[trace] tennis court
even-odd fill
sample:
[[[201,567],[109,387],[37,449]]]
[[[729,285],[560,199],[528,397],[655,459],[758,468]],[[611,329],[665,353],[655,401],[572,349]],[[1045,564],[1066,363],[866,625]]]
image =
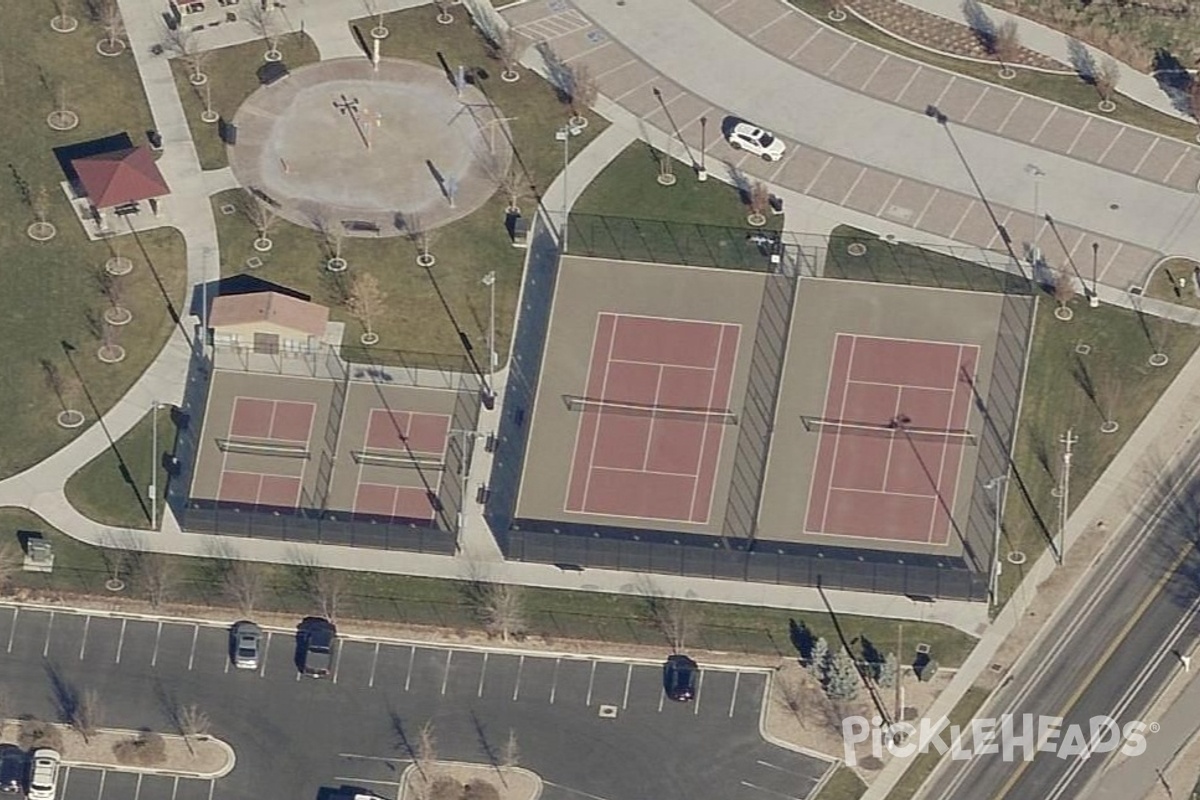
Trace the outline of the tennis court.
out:
[[[805,417],[806,428],[818,431],[819,440],[809,496],[804,532],[942,545],[949,540],[959,472],[965,448],[974,445],[974,437],[966,427],[979,352],[978,345],[838,333],[834,343],[822,417]]]
[[[741,325],[603,312],[597,315],[584,395],[563,398],[568,410],[579,414],[565,505],[566,512],[707,524],[711,514],[716,469],[726,427],[737,421],[729,406],[733,369],[738,350]]]

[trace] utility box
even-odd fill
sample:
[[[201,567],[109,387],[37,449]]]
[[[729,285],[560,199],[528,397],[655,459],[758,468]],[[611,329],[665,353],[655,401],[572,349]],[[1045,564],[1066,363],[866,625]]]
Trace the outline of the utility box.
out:
[[[25,547],[25,555],[23,563],[23,571],[30,572],[50,573],[53,569],[54,557],[51,543],[38,536],[34,536],[27,539]]]

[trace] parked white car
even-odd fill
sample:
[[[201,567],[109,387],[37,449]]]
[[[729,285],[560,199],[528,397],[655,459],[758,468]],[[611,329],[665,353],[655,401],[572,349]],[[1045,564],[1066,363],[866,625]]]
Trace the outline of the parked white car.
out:
[[[747,151],[768,161],[776,161],[782,158],[786,147],[784,141],[770,132],[755,126],[747,122],[739,122],[728,133],[727,140],[734,149]]]
[[[27,798],[31,800],[55,800],[57,788],[57,780],[61,757],[57,751],[47,748],[39,748],[32,753]]]

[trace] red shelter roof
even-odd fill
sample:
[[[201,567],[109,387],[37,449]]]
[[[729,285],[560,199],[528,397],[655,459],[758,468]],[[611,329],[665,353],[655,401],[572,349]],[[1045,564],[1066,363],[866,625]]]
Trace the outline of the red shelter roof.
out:
[[[149,150],[143,146],[102,153],[73,160],[72,165],[78,176],[79,182],[92,204],[98,208],[105,208],[167,195],[170,191]]]

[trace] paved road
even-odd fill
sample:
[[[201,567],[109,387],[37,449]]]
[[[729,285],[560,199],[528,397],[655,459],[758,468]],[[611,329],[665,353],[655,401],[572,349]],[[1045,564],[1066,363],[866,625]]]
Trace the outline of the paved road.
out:
[[[269,631],[260,671],[230,669],[225,628],[211,626],[0,608],[0,662],[14,712],[55,718],[47,673],[53,669],[80,690],[96,689],[105,708],[104,725],[168,729],[166,709],[195,702],[212,717],[212,733],[234,745],[239,761],[231,774],[216,781],[153,779],[109,771],[69,768],[64,776],[63,800],[252,800],[268,785],[278,797],[314,798],[322,786],[360,785],[386,795],[394,791],[408,756],[400,735],[414,741],[421,726],[432,718],[441,757],[486,763],[488,749],[498,753],[512,728],[519,738],[521,763],[547,780],[547,797],[622,800],[709,798],[725,800],[803,800],[825,772],[824,762],[770,745],[757,732],[766,676],[758,671],[703,669],[696,702],[683,705],[664,699],[659,665],[432,647],[394,642],[341,639],[330,680],[300,679],[294,666],[295,640],[291,631]],[[600,704],[616,706],[616,720],[599,717]]]
[[[1195,497],[1200,496],[1200,466],[1193,462],[1182,500],[1169,503],[1161,514],[1141,514],[1134,547],[1129,538],[1119,540],[1095,574],[1097,579],[1063,611],[1055,640],[1046,643],[1044,651],[1014,672],[1010,686],[983,715],[997,718],[1001,713],[1064,716],[1064,726],[1080,723],[1085,731],[1092,716],[1109,715],[1122,726],[1132,721],[1156,722],[1141,715],[1181,665],[1173,652],[1190,652],[1200,637],[1200,623],[1196,616],[1200,554],[1194,548],[1196,509]],[[1042,752],[1030,763],[1008,762],[997,756],[979,756],[968,761],[948,762],[923,797],[949,800],[962,797],[967,786],[972,798],[1038,798],[1042,800],[1090,796],[1086,785],[1104,768],[1112,753],[1064,757]]]

